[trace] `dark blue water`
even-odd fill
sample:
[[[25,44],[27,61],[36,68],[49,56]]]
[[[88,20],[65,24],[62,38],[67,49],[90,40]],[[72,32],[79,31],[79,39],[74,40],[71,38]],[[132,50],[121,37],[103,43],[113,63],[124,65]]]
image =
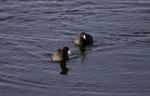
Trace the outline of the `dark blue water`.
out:
[[[149,96],[150,92],[150,0],[0,0],[0,95],[3,96]],[[60,75],[61,69],[58,63],[51,62],[50,58],[50,54],[58,48],[64,47],[62,46],[68,46],[73,54],[69,57],[71,58],[67,65],[69,71],[67,75]],[[82,31],[91,34],[94,38],[94,44],[87,47],[85,53],[81,54],[79,49],[72,42],[75,35]]]

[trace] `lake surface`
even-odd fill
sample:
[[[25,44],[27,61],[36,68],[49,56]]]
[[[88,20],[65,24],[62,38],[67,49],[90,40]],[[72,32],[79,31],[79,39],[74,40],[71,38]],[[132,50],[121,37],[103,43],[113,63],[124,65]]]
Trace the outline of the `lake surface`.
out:
[[[150,0],[0,0],[0,95],[3,96],[149,96],[150,94]],[[69,69],[68,74],[64,75],[60,74],[61,70],[59,63],[51,62],[50,55],[52,52],[64,46],[68,46],[72,52],[70,59],[66,65]],[[86,32],[90,34],[94,37],[94,44],[85,48],[86,52],[81,53],[78,47],[73,44],[73,37],[80,32]]]

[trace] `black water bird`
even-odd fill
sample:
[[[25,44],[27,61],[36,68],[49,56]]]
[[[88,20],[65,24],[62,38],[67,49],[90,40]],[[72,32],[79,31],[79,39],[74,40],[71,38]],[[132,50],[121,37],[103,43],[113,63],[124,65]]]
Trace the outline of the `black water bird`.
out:
[[[81,33],[77,35],[74,39],[74,43],[79,46],[84,46],[89,45],[93,43],[93,37],[91,35],[84,32],[81,32]]]
[[[57,49],[57,51],[53,52],[51,55],[51,57],[52,61],[61,62],[61,61],[65,61],[65,62],[69,60],[69,55],[72,53],[70,52],[68,47],[64,47],[61,49]]]

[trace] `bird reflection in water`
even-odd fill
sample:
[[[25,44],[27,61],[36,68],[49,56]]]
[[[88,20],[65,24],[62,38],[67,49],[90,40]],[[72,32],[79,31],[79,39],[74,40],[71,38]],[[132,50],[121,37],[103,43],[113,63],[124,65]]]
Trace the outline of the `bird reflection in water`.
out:
[[[69,73],[69,69],[66,65],[66,62],[65,61],[61,61],[60,63],[60,67],[62,71],[61,70],[60,74],[65,75],[67,75],[68,71]]]
[[[81,62],[84,63],[86,55],[86,46],[77,46],[79,49],[80,50]]]

